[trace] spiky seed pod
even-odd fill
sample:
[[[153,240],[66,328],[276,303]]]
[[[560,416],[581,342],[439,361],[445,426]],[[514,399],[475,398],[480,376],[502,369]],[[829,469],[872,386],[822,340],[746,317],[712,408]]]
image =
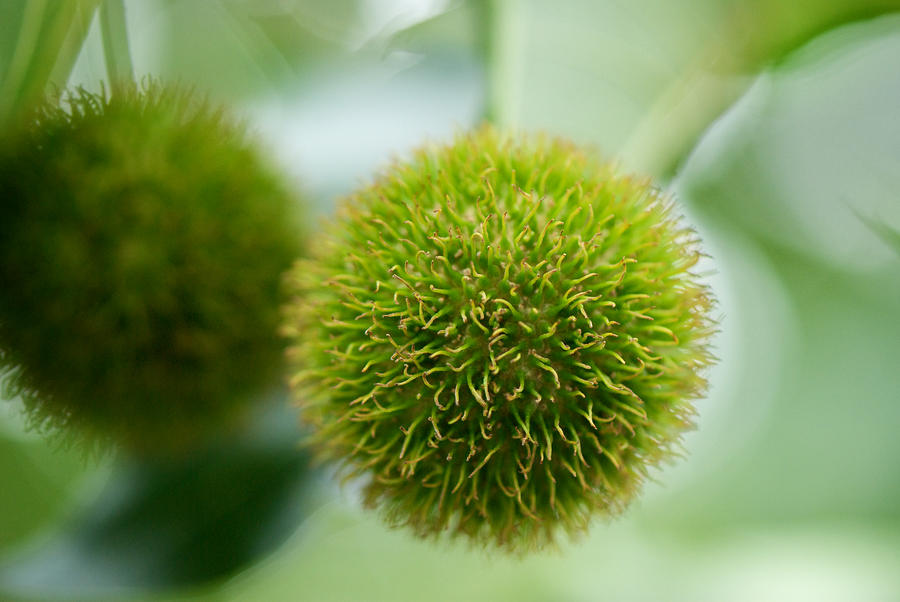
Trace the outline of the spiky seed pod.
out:
[[[334,224],[315,245],[315,256],[296,265],[288,278],[299,296],[287,309],[286,334],[294,339],[290,354],[299,371],[293,380],[305,417],[317,427],[312,442],[321,457],[343,460],[350,475],[368,475],[363,494],[367,505],[382,507],[391,525],[407,525],[423,536],[446,531],[510,549],[525,550],[550,542],[560,529],[574,534],[584,529],[592,515],[616,513],[633,498],[649,468],[670,456],[693,417],[692,401],[705,390],[702,369],[710,363],[710,293],[690,271],[698,259],[697,239],[673,214],[671,202],[643,180],[627,177],[563,141],[537,137],[514,140],[484,128],[451,144],[420,149],[408,162],[394,164],[372,184],[346,199]]]
[[[36,427],[93,435],[145,451],[180,449],[236,419],[255,393],[277,383],[284,348],[278,333],[282,273],[300,253],[296,200],[251,143],[243,125],[189,91],[148,82],[141,86],[119,86],[112,95],[73,91],[61,103],[46,102],[4,135],[0,148],[0,366],[6,373],[6,393],[23,395],[31,421]]]

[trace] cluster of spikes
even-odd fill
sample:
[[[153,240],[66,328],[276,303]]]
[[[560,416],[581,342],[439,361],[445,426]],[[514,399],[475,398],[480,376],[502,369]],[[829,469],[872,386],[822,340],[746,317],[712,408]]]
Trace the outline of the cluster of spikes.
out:
[[[578,534],[593,516],[619,513],[635,495],[649,470],[678,453],[681,434],[692,426],[693,402],[705,389],[703,370],[713,359],[709,351],[711,296],[693,270],[700,256],[696,238],[673,212],[672,203],[645,180],[632,178],[561,140],[539,137],[514,139],[487,128],[459,137],[449,146],[428,146],[388,168],[374,182],[346,199],[336,219],[313,246],[313,256],[297,263],[287,278],[295,297],[287,309],[284,331],[293,341],[289,354],[296,371],[291,381],[306,418],[315,428],[310,442],[320,458],[339,460],[350,477],[363,476],[365,503],[381,508],[390,525],[407,525],[422,537],[448,533],[511,550],[528,550],[553,542],[560,531]]]
[[[121,84],[111,92],[68,91],[60,100],[48,99],[4,129],[0,144],[0,377],[6,398],[22,397],[32,427],[76,443],[114,442],[136,451],[156,453],[187,449],[240,422],[258,396],[278,385],[284,344],[278,335],[282,274],[303,250],[298,199],[247,133],[245,125],[189,89],[147,80],[141,84]]]

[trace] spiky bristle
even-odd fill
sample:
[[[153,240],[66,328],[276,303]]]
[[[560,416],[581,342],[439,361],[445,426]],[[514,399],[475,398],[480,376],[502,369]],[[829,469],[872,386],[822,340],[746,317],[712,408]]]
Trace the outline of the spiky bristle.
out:
[[[390,524],[411,526],[420,536],[449,532],[510,549],[526,550],[551,542],[558,531],[582,532],[593,515],[618,513],[634,496],[648,470],[673,453],[683,432],[692,426],[693,402],[706,389],[702,369],[710,363],[710,293],[690,270],[700,257],[696,238],[674,215],[671,202],[644,180],[628,177],[564,141],[535,136],[516,140],[485,128],[444,145],[418,149],[409,161],[395,163],[371,184],[346,199],[336,220],[315,245],[315,256],[297,264],[288,277],[297,299],[287,308],[285,333],[294,340],[290,354],[297,371],[292,381],[305,418],[316,427],[311,443],[321,457],[342,460],[350,475],[366,475],[365,502],[383,509]]]
[[[66,440],[110,440],[144,452],[187,448],[235,421],[265,388],[277,386],[283,355],[283,341],[277,335],[282,275],[302,249],[296,199],[249,138],[245,127],[189,90],[148,81],[141,85],[118,85],[112,94],[72,90],[59,102],[48,100],[4,131],[0,146],[0,369],[7,394],[23,396],[32,426],[52,432],[80,433]]]

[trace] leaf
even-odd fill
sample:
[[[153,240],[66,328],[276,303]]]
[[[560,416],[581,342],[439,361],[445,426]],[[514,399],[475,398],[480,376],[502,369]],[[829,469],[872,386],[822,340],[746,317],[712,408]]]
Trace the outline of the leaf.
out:
[[[4,485],[4,490],[0,495],[0,551],[6,552],[10,546],[16,545],[65,511],[73,490],[88,470],[78,453],[54,449],[40,438],[21,435],[21,424],[10,427],[11,436],[0,430],[0,480]],[[5,413],[13,402],[0,398],[0,413]]]
[[[153,52],[148,52],[146,67],[164,80],[188,81],[221,100],[233,101],[293,85],[302,72],[316,69],[347,52],[343,38],[357,25],[360,0],[337,0],[325,4],[302,0],[272,1],[223,0],[215,2],[183,2],[171,0],[156,0],[140,7],[153,13],[157,35],[148,35]],[[138,55],[138,37],[136,33],[132,50]]]
[[[798,252],[816,260],[856,269],[875,269],[895,257],[858,217],[878,215],[885,224],[900,224],[900,207],[896,192],[900,186],[900,121],[896,99],[900,93],[900,80],[896,67],[900,59],[900,16],[889,16],[837,29],[811,42],[764,73],[734,107],[708,131],[685,164],[675,184],[685,198],[708,218],[747,232],[766,244]]]
[[[449,42],[488,57],[486,81],[494,105],[494,120],[508,126],[547,130],[596,145],[633,169],[657,177],[671,176],[710,125],[748,89],[756,73],[781,59],[822,32],[843,24],[897,10],[897,0],[803,0],[787,3],[777,0],[741,0],[725,3],[715,0],[675,3],[664,0],[636,0],[629,2],[578,0],[558,3],[535,0],[486,2],[469,0],[433,19],[397,34],[395,45],[422,51],[434,37],[443,42],[430,45],[433,52],[447,52]],[[472,24],[490,17],[489,4],[496,10],[497,26],[479,29]]]
[[[673,184],[706,231],[719,270],[736,284],[734,308],[722,307],[738,326],[723,330],[723,348],[738,347],[721,365],[734,374],[710,406],[725,405],[729,414],[718,432],[701,428],[700,436],[715,442],[733,439],[735,430],[751,434],[729,457],[719,456],[719,447],[707,455],[708,471],[686,491],[665,501],[667,521],[679,521],[696,532],[698,523],[795,525],[812,520],[850,520],[859,525],[894,515],[900,501],[900,482],[884,460],[900,456],[897,352],[900,330],[897,311],[900,288],[896,255],[872,231],[896,243],[898,233],[887,225],[899,223],[900,133],[897,98],[900,93],[900,15],[892,15],[831,30],[768,69],[737,104],[706,133]],[[778,285],[774,292],[756,284],[740,244],[747,237]],[[779,371],[775,375],[760,372],[776,355]]]
[[[893,228],[883,221],[863,215],[859,212],[855,212],[858,218],[887,245],[891,247],[900,255],[900,229]]]
[[[106,486],[89,506],[76,513],[50,540],[39,540],[0,566],[0,592],[26,597],[60,596],[91,598],[129,591],[170,589],[225,578],[273,549],[290,536],[311,502],[308,494],[310,474],[306,455],[297,448],[299,437],[292,412],[280,397],[249,432],[232,443],[223,442],[182,460],[128,458],[115,468]]]

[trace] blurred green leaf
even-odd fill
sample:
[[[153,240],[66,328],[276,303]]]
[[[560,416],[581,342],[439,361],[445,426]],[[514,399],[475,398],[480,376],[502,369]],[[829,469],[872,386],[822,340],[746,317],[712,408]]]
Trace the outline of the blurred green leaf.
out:
[[[720,3],[720,23],[716,32],[696,57],[690,68],[665,88],[629,136],[622,155],[639,170],[655,175],[671,176],[697,142],[702,132],[750,85],[751,77],[770,65],[780,63],[794,51],[825,32],[853,22],[866,20],[900,10],[900,3],[896,0],[802,0],[795,2],[783,2],[779,0],[740,0],[728,4]]]
[[[60,515],[71,501],[73,488],[90,469],[80,455],[49,447],[45,441],[31,437],[16,437],[0,432],[0,483],[4,484],[0,499],[0,552],[4,552]]]
[[[495,120],[506,125],[546,130],[599,146],[603,151],[622,158],[629,167],[656,176],[670,176],[696,142],[701,133],[749,87],[752,76],[824,31],[850,22],[900,10],[899,0],[803,0],[787,3],[777,0],[695,0],[675,3],[664,0],[636,0],[628,3],[590,0],[569,0],[565,2],[469,0],[453,5],[446,13],[398,34],[396,44],[416,50],[425,47],[431,39],[454,40],[457,46],[487,49],[489,96],[502,98]],[[474,26],[492,15],[488,6],[494,6],[498,27]],[[485,34],[504,39],[485,42]]]
[[[491,33],[490,24],[486,22],[492,18],[494,0],[481,0],[476,2],[472,1],[455,2],[436,15],[395,32],[391,37],[390,43],[391,47],[419,53],[441,51],[458,51],[462,48],[475,48],[483,59],[487,53],[488,39]]]
[[[878,219],[865,216],[858,213],[857,214],[861,221],[886,244],[892,248],[900,255],[900,229],[893,228],[884,222]]]
[[[900,323],[896,320],[900,283],[895,267],[870,273],[853,273],[771,246],[762,248],[786,295],[791,322],[761,328],[756,346],[744,345],[730,357],[737,380],[727,399],[721,394],[710,399],[711,404],[728,403],[727,420],[719,420],[715,429],[697,433],[711,442],[703,454],[693,453],[689,461],[700,469],[684,488],[662,492],[653,505],[653,527],[701,533],[736,525],[833,524],[845,521],[896,524],[900,516],[900,476],[895,458],[900,457],[900,442],[895,433],[900,420],[900,404],[896,403],[900,380],[896,367],[896,347],[900,337]],[[777,299],[746,284],[743,289],[746,295],[732,311],[754,305],[756,314],[776,313]],[[770,375],[763,370],[772,354],[780,356],[780,370]],[[740,266],[720,258],[719,268],[724,272]],[[731,278],[740,280],[745,274],[732,271]],[[741,441],[739,446],[730,444],[739,432]],[[746,322],[749,317],[736,314],[737,321]]]
[[[887,227],[900,227],[900,207],[896,192],[900,187],[900,108],[896,100],[900,95],[900,15],[847,26],[816,39],[762,75],[743,98],[709,130],[685,164],[678,185],[693,205],[711,219],[731,224],[764,242],[849,268],[872,268],[894,259],[892,253],[857,216],[877,215]]]
[[[900,282],[895,255],[858,217],[878,214],[880,228],[899,222],[900,152],[900,16],[889,16],[828,32],[770,68],[732,110],[707,133],[686,163],[674,186],[723,246],[748,238],[783,287],[790,319],[786,326],[767,329],[765,343],[740,355],[741,388],[735,391],[734,425],[755,416],[757,423],[749,440],[694,482],[692,491],[675,492],[660,506],[661,524],[746,524],[854,520],[895,522],[900,516],[900,477],[895,459],[900,456],[896,427],[900,422],[900,373],[896,370],[900,323],[897,319]],[[745,286],[742,304],[776,316],[777,300],[764,291]],[[765,378],[757,373],[772,352],[782,354],[780,373]],[[741,265],[725,257],[717,264],[736,281],[748,280]],[[739,321],[747,321],[739,303],[732,311]]]
[[[282,543],[294,530],[311,503],[307,456],[296,447],[299,439],[295,418],[281,395],[249,433],[235,440],[223,442],[183,459],[128,459],[116,467],[103,491],[88,507],[73,515],[60,532],[47,539],[40,539],[0,564],[0,592],[25,598],[74,597],[86,599],[117,594],[191,586],[227,577]]]
[[[153,52],[143,52],[150,61],[139,66],[166,80],[186,81],[224,101],[236,100],[279,89],[294,82],[305,71],[321,67],[346,51],[344,40],[359,22],[359,0],[344,0],[325,4],[301,0],[277,1],[219,0],[208,2],[186,2],[175,0],[148,0],[140,6],[141,13],[151,20],[131,20],[133,52],[140,39],[152,47]]]

